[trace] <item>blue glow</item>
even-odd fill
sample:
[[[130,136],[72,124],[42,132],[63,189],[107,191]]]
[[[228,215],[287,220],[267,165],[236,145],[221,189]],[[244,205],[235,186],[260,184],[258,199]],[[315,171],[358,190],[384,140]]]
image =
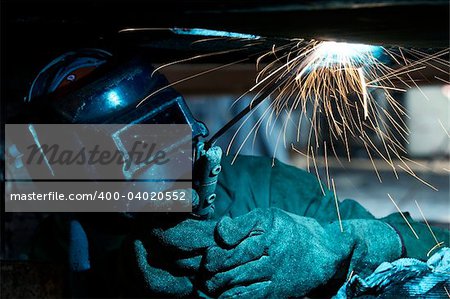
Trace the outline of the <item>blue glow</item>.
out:
[[[261,37],[260,36],[248,34],[239,33],[223,31],[211,30],[207,29],[195,28],[174,28],[170,30],[176,34],[183,35],[208,36],[215,37],[228,37],[232,38],[253,39],[258,39]]]
[[[122,102],[121,99],[119,95],[116,91],[112,90],[107,93],[107,97],[109,104],[115,108],[115,107],[120,106]]]
[[[323,64],[336,63],[359,63],[366,64],[374,61],[370,61],[379,57],[383,53],[383,48],[379,46],[368,45],[364,44],[354,44],[350,43],[327,41],[329,42],[324,42],[319,45],[316,54],[322,60]]]

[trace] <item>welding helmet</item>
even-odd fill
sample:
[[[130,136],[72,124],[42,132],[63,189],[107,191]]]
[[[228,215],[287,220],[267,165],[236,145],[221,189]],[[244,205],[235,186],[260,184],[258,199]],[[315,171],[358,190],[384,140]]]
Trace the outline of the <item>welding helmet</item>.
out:
[[[115,58],[108,52],[98,49],[82,49],[64,54],[55,59],[41,71],[32,83],[27,99],[33,109],[38,109],[61,123],[111,123],[188,124],[192,129],[193,139],[207,135],[207,130],[204,124],[195,120],[181,95],[171,88],[165,88],[168,84],[166,78],[155,70],[148,58],[141,55],[137,56],[121,58]],[[157,90],[161,90],[139,105],[140,101]],[[44,118],[39,116],[41,123]],[[32,115],[27,116],[32,119]]]
[[[12,121],[18,123],[27,123],[37,126],[41,124],[182,124],[190,127],[190,141],[193,148],[200,137],[206,136],[208,132],[204,124],[194,119],[182,96],[171,88],[167,88],[168,82],[163,75],[155,71],[148,57],[137,55],[130,57],[115,58],[108,52],[97,49],[82,49],[64,54],[55,59],[42,70],[33,81],[27,97],[24,110],[20,118]],[[42,139],[43,131],[35,134],[28,130],[19,139],[11,141],[6,153],[14,158],[20,156],[20,146],[31,143],[25,139],[35,138],[37,134]],[[123,172],[124,179],[139,179],[144,169],[136,169],[132,172],[125,173],[122,168],[117,170]],[[40,169],[34,171],[41,177],[44,172],[48,172],[48,177],[55,176],[44,163]],[[85,170],[98,178],[97,170],[91,167]],[[111,138],[115,132],[108,132],[106,138]],[[173,168],[165,169],[158,171],[178,171]],[[127,138],[133,138],[132,134],[121,134]],[[191,157],[191,165],[196,158]],[[29,177],[34,177],[34,173],[29,173]],[[20,169],[20,162],[16,165]],[[64,179],[64,174],[59,174]]]

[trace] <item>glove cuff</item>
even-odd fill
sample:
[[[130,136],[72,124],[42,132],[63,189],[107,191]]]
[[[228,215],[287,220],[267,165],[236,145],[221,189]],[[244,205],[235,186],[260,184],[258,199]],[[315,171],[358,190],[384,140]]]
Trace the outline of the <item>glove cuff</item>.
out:
[[[377,266],[383,262],[389,262],[399,258],[404,254],[404,246],[399,234],[393,227],[384,222],[377,220],[354,219],[342,221],[342,228],[343,232],[340,231],[337,223],[333,223],[326,229],[330,234],[331,238],[336,241],[333,243],[335,247],[341,247],[341,252],[344,251],[343,257],[350,260],[350,266],[348,270],[359,274],[360,276],[369,273],[374,270]]]
[[[389,226],[395,231],[398,237],[401,244],[401,258],[405,258],[407,256],[405,243],[401,233],[400,232],[394,225],[387,223],[385,223]]]

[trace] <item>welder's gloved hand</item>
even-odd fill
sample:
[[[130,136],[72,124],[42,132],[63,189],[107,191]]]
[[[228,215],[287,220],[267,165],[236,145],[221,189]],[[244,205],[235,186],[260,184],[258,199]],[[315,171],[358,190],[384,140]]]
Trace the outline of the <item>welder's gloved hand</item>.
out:
[[[130,277],[133,281],[134,286],[132,291],[136,296],[141,297],[147,296],[152,297],[182,297],[195,295],[192,281],[199,269],[202,258],[206,251],[206,249],[214,244],[214,229],[217,222],[201,220],[186,219],[179,222],[175,221],[170,225],[168,221],[162,222],[161,226],[155,227],[150,227],[147,234],[140,236],[129,242],[127,246],[128,256],[127,260],[131,263],[131,273]]]
[[[217,222],[209,220],[187,219],[173,226],[163,226],[152,228],[147,243],[148,247],[152,248],[154,258],[161,261],[162,266],[166,265],[166,261],[173,264],[175,269],[181,269],[183,273],[195,273],[199,268],[202,257],[208,247],[215,245],[214,236],[214,232]]]
[[[303,296],[326,285],[327,290],[332,282],[336,282],[335,291],[351,271],[374,269],[379,263],[399,258],[401,254],[401,242],[396,232],[386,224],[375,220],[350,220],[342,222],[344,233],[341,232],[339,223],[333,223],[323,228],[313,219],[290,214],[278,209],[257,209],[245,215],[233,219],[226,217],[219,222],[216,228],[217,245],[208,249],[205,259],[204,266],[207,273],[203,287],[205,292],[212,296],[261,298],[265,297],[280,298]]]
[[[184,273],[197,271],[203,254],[206,248],[214,244],[214,228],[218,221],[202,220],[189,213],[172,213],[166,214],[160,213],[149,215],[143,212],[138,219],[140,235],[134,238],[141,240],[145,248],[149,250],[153,263],[160,263],[162,267],[169,265],[177,269],[182,269]],[[199,199],[195,190],[190,189],[184,191],[196,193],[191,197]],[[192,199],[192,209],[194,210],[198,202]]]

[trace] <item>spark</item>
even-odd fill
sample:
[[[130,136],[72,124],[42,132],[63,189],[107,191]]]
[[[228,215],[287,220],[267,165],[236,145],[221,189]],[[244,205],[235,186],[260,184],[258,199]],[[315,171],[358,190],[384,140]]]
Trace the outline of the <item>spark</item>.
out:
[[[334,180],[332,177],[331,179],[333,190],[335,202],[338,218],[341,232],[345,231],[343,229],[343,227],[340,213],[339,206],[336,192]]]
[[[437,76],[434,76],[434,78],[446,84],[450,84],[450,81],[444,79]]]
[[[174,61],[165,64],[158,67],[152,72],[151,76],[152,76],[157,72],[164,68],[174,65],[187,62],[198,59],[203,58],[211,57],[212,56],[216,56],[233,53],[234,52],[238,52],[243,50],[243,48],[238,49],[226,50],[222,51],[204,54],[196,55],[192,57],[187,58]]]
[[[419,237],[414,229],[405,216],[398,206],[394,200],[391,196],[390,194],[387,194],[389,198],[392,202],[396,208],[397,210],[405,221],[413,233],[416,238],[419,239]]]
[[[347,281],[348,283],[351,279],[354,273],[354,270],[352,270],[348,277]]]
[[[361,80],[361,88],[363,95],[363,101],[364,115],[364,119],[367,119],[368,115],[368,111],[367,102],[368,101],[367,86],[365,80],[364,73],[361,67],[357,69]]]
[[[450,294],[446,287],[444,286],[445,291],[448,297],[450,298]]]
[[[434,250],[442,246],[445,242],[439,242],[430,249],[427,254],[427,257],[429,257]]]
[[[416,199],[415,202],[415,203],[422,217],[428,228],[436,243],[437,244],[439,244],[440,243],[436,237],[424,214],[417,201]]]
[[[448,137],[450,138],[450,134],[449,132],[445,127],[440,119],[438,119],[438,121],[440,125]]]
[[[415,202],[415,203],[422,217],[428,228],[436,243],[428,252],[427,255],[428,258],[434,250],[440,247],[445,243],[443,242],[439,242],[437,238],[427,220],[424,214],[417,201],[416,199]]]
[[[421,182],[425,185],[429,187],[435,191],[440,191],[437,188],[432,185],[416,175],[408,166],[408,169],[405,168],[400,165],[398,165],[398,167],[416,179]]]
[[[329,173],[328,160],[327,149],[326,142],[324,142],[324,160],[326,173],[327,179],[327,186],[329,190],[330,188],[330,177]]]
[[[181,83],[203,75],[225,68],[248,60],[248,58],[245,58],[240,60],[229,63],[203,71],[197,74],[195,74],[179,80],[166,85],[158,89],[150,94],[146,96],[141,100],[140,100],[136,106],[136,108],[143,104],[146,101],[150,98],[164,90],[165,90],[170,87]]]
[[[154,27],[156,28],[151,27],[153,28],[125,28],[118,31],[119,34],[122,33],[136,32],[151,31],[169,31],[172,29],[165,27],[167,28],[161,27],[158,28]]]
[[[312,147],[311,148],[312,158],[315,170],[317,177],[318,179],[319,177],[319,185],[321,189],[323,195],[325,195],[326,194],[324,189],[320,180],[320,176],[319,174],[317,165],[316,160],[314,155],[314,151]],[[339,214],[339,209],[338,212]]]
[[[371,156],[370,151],[368,147],[366,142],[363,139],[364,145],[365,147],[369,158],[372,164],[374,170],[380,183],[382,183],[382,180],[375,163],[373,157],[372,159],[372,154]]]
[[[404,119],[409,117],[405,109],[394,97],[392,93],[403,93],[413,87],[419,87],[411,75],[428,68],[448,74],[449,63],[441,57],[449,54],[448,48],[430,55],[414,49],[389,48],[367,45],[342,43],[330,41],[302,40],[293,40],[291,44],[281,46],[278,52],[275,47],[258,58],[257,65],[259,72],[255,84],[249,91],[260,95],[272,85],[278,85],[267,96],[271,101],[271,112],[261,114],[268,119],[266,134],[271,135],[276,121],[282,121],[283,135],[295,111],[298,113],[297,131],[297,142],[301,139],[306,139],[306,156],[312,156],[316,174],[319,179],[316,163],[319,154],[323,154],[325,162],[329,151],[338,159],[335,149],[335,145],[342,144],[345,149],[347,160],[351,162],[351,144],[354,140],[363,144],[380,184],[382,180],[373,159],[381,158],[392,170],[398,180],[398,170],[402,170],[430,188],[438,190],[422,179],[409,168],[402,158],[407,152],[404,144],[408,144],[409,131]],[[309,131],[304,137],[300,131],[300,126],[305,122],[309,123]],[[277,135],[274,156],[278,147],[279,139],[287,147],[286,137]],[[263,60],[268,60],[270,56],[275,58],[265,66],[261,66]],[[230,153],[234,139],[232,139],[226,153]],[[384,61],[389,56],[394,63],[389,64]],[[393,162],[396,157],[400,160],[402,165]],[[247,134],[256,134],[259,130],[253,130]],[[378,99],[382,94],[385,105]],[[243,126],[239,126],[235,134],[236,136]],[[252,102],[250,110],[257,109]],[[235,155],[243,148],[241,144]],[[323,136],[328,136],[329,140],[323,140]],[[311,167],[307,159],[307,169]],[[330,145],[327,150],[326,141]]]

